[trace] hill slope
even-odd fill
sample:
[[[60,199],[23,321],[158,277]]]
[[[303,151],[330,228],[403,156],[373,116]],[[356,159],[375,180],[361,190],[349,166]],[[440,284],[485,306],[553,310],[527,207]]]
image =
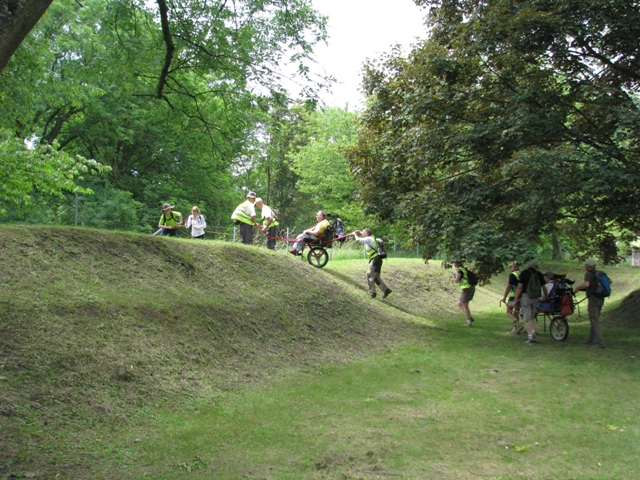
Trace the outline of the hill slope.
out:
[[[49,459],[45,451],[34,455],[46,435],[57,435],[60,429],[76,432],[125,422],[137,410],[148,404],[171,406],[192,397],[213,396],[239,383],[264,381],[291,367],[344,360],[388,346],[421,326],[397,320],[376,306],[366,295],[346,291],[339,282],[304,262],[262,249],[216,242],[188,241],[85,229],[2,226],[0,321],[0,446],[0,474],[6,466],[37,456],[44,465]]]
[[[68,228],[0,226],[0,262],[0,434],[0,475],[26,468],[66,474],[71,478],[84,478],[80,469],[91,462],[93,448],[84,448],[99,436],[137,421],[149,408],[182,409],[194,398],[212,399],[241,384],[266,382],[297,368],[351,360],[392,347],[410,337],[428,346],[431,328],[440,328],[426,317],[460,321],[461,315],[454,306],[459,291],[450,281],[450,273],[434,263],[426,266],[415,260],[394,259],[386,263],[382,275],[395,292],[386,300],[371,300],[364,292],[365,261],[349,262],[332,261],[322,270],[315,269],[302,260],[264,249],[220,242],[207,242]],[[624,326],[636,325],[640,295],[632,292],[622,302],[620,309],[605,311],[605,321]],[[477,292],[472,311],[496,309],[504,287],[501,278]],[[612,275],[617,293],[634,290],[638,273],[627,268],[625,275]],[[571,268],[571,278],[580,279],[582,267]],[[614,308],[621,298],[607,305]]]

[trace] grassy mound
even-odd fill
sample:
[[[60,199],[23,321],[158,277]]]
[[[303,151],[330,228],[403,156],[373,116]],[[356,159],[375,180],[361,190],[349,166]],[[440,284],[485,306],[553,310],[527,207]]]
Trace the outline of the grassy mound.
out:
[[[365,294],[366,260],[332,260],[321,271],[286,253],[239,245],[69,228],[1,226],[0,315],[0,479],[36,472],[37,478],[143,478],[182,478],[182,473],[201,472],[193,478],[211,478],[210,464],[232,473],[219,478],[238,478],[237,471],[251,472],[256,465],[280,469],[280,474],[246,475],[250,478],[301,478],[300,471],[311,472],[311,478],[379,478],[376,473],[362,473],[343,449],[361,442],[362,465],[400,449],[384,444],[374,456],[369,446],[371,431],[366,422],[374,409],[387,430],[392,419],[430,418],[434,399],[446,413],[484,400],[482,411],[492,407],[497,391],[507,405],[518,405],[532,391],[512,392],[518,377],[496,382],[497,372],[522,370],[532,377],[522,384],[535,385],[541,399],[536,415],[546,410],[544,398],[563,397],[572,378],[598,367],[611,382],[600,390],[618,389],[625,374],[635,379],[636,338],[627,327],[636,325],[638,269],[606,269],[614,283],[614,297],[607,301],[602,320],[609,346],[605,363],[582,345],[589,321],[577,314],[571,318],[572,339],[561,344],[542,342],[539,349],[522,350],[522,339],[504,336],[508,322],[500,303],[507,274],[478,290],[472,304],[477,326],[461,330],[462,315],[455,306],[460,291],[438,262],[425,265],[418,260],[391,259],[385,263],[381,276],[394,291],[390,298],[373,300]],[[445,443],[462,452],[447,435],[465,435],[469,412],[452,415],[449,427],[432,431],[435,450]],[[585,270],[578,264],[544,266],[580,281]],[[467,478],[455,456],[436,469],[452,473],[441,478]],[[474,415],[478,432],[510,431]],[[607,432],[626,431],[626,416],[606,422]],[[448,397],[461,378],[465,383],[463,403]],[[399,442],[419,445],[422,439],[410,439],[414,428],[397,432]],[[350,418],[353,423],[338,444],[334,433]],[[306,441],[308,451],[299,458],[288,455]],[[253,433],[283,430],[290,435],[261,436]],[[395,411],[399,400],[412,405],[407,411]],[[522,448],[537,440],[510,439]],[[390,475],[399,470],[387,459]],[[261,457],[252,458],[254,448],[262,449]],[[545,432],[550,435],[557,427],[554,421]],[[584,364],[584,372],[566,374]],[[571,364],[569,371],[555,366]],[[600,393],[593,385],[584,390]],[[520,419],[515,410],[510,422]],[[425,467],[416,459],[413,468]],[[325,448],[315,443],[324,438]]]
[[[299,260],[263,249],[216,242],[189,241],[83,229],[3,226],[0,230],[2,260],[0,306],[0,471],[16,462],[50,461],[46,452],[37,450],[63,430],[81,437],[86,430],[125,423],[144,405],[179,405],[191,398],[214,396],[238,384],[268,380],[287,369],[322,362],[338,362],[383,348],[420,327],[399,321],[378,308],[362,291],[346,291],[337,280]]]

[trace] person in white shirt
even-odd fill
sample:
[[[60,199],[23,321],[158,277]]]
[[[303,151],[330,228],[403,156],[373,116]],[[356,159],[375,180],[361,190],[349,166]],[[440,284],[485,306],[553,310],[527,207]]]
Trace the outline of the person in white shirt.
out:
[[[201,213],[199,207],[193,205],[191,216],[190,214],[185,225],[187,228],[191,228],[191,234],[192,238],[204,239],[205,235],[206,221],[204,217]]]
[[[364,245],[365,249],[365,254],[369,261],[369,267],[366,274],[366,278],[368,286],[367,294],[371,297],[376,298],[376,285],[380,288],[383,294],[382,298],[386,298],[392,291],[382,280],[380,277],[383,260],[378,254],[377,241],[368,227],[362,230],[356,230],[349,235],[353,236],[355,240]]]
[[[256,208],[261,209],[263,223],[262,230],[265,234],[267,238],[266,247],[275,251],[279,223],[273,210],[269,206],[265,204],[261,198],[256,198],[255,205]]]

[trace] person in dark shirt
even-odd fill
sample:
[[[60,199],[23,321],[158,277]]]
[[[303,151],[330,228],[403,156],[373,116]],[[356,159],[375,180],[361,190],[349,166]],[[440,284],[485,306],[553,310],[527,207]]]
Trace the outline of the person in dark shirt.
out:
[[[593,294],[597,285],[596,273],[596,263],[594,259],[590,259],[585,262],[585,274],[583,284],[574,287],[574,294],[581,290],[585,291],[588,301],[588,312],[590,323],[590,334],[586,343],[594,346],[598,348],[605,348],[604,341],[599,323],[599,318],[604,302],[604,298],[598,298]]]
[[[546,290],[544,286],[545,281],[542,273],[537,270],[535,263],[529,263],[526,270],[521,272],[514,300],[514,309],[521,308],[524,322],[526,326],[528,337],[525,343],[532,344],[537,343],[535,328],[535,319],[536,307],[539,302],[541,297],[546,295]],[[540,288],[538,291],[531,293],[527,292],[530,279],[532,275],[537,275]]]

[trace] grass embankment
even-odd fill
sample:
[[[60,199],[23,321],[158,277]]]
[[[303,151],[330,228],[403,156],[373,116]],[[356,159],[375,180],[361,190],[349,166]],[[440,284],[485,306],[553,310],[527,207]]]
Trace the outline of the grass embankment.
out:
[[[41,478],[308,478],[635,478],[639,465],[637,293],[621,300],[635,286],[640,272],[629,268],[609,269],[617,297],[608,302],[604,327],[607,350],[592,350],[583,345],[589,327],[586,318],[572,317],[570,339],[560,344],[543,334],[538,346],[523,345],[524,338],[504,335],[510,325],[497,306],[503,287],[503,279],[480,289],[473,304],[476,321],[472,329],[461,328],[462,318],[453,306],[458,292],[439,265],[396,259],[386,262],[383,275],[395,292],[385,301],[368,299],[363,290],[366,261],[333,261],[320,271],[299,260],[257,248],[72,229],[2,227],[2,278],[0,334],[0,476],[34,473]],[[581,278],[582,268],[576,265],[570,278]]]

